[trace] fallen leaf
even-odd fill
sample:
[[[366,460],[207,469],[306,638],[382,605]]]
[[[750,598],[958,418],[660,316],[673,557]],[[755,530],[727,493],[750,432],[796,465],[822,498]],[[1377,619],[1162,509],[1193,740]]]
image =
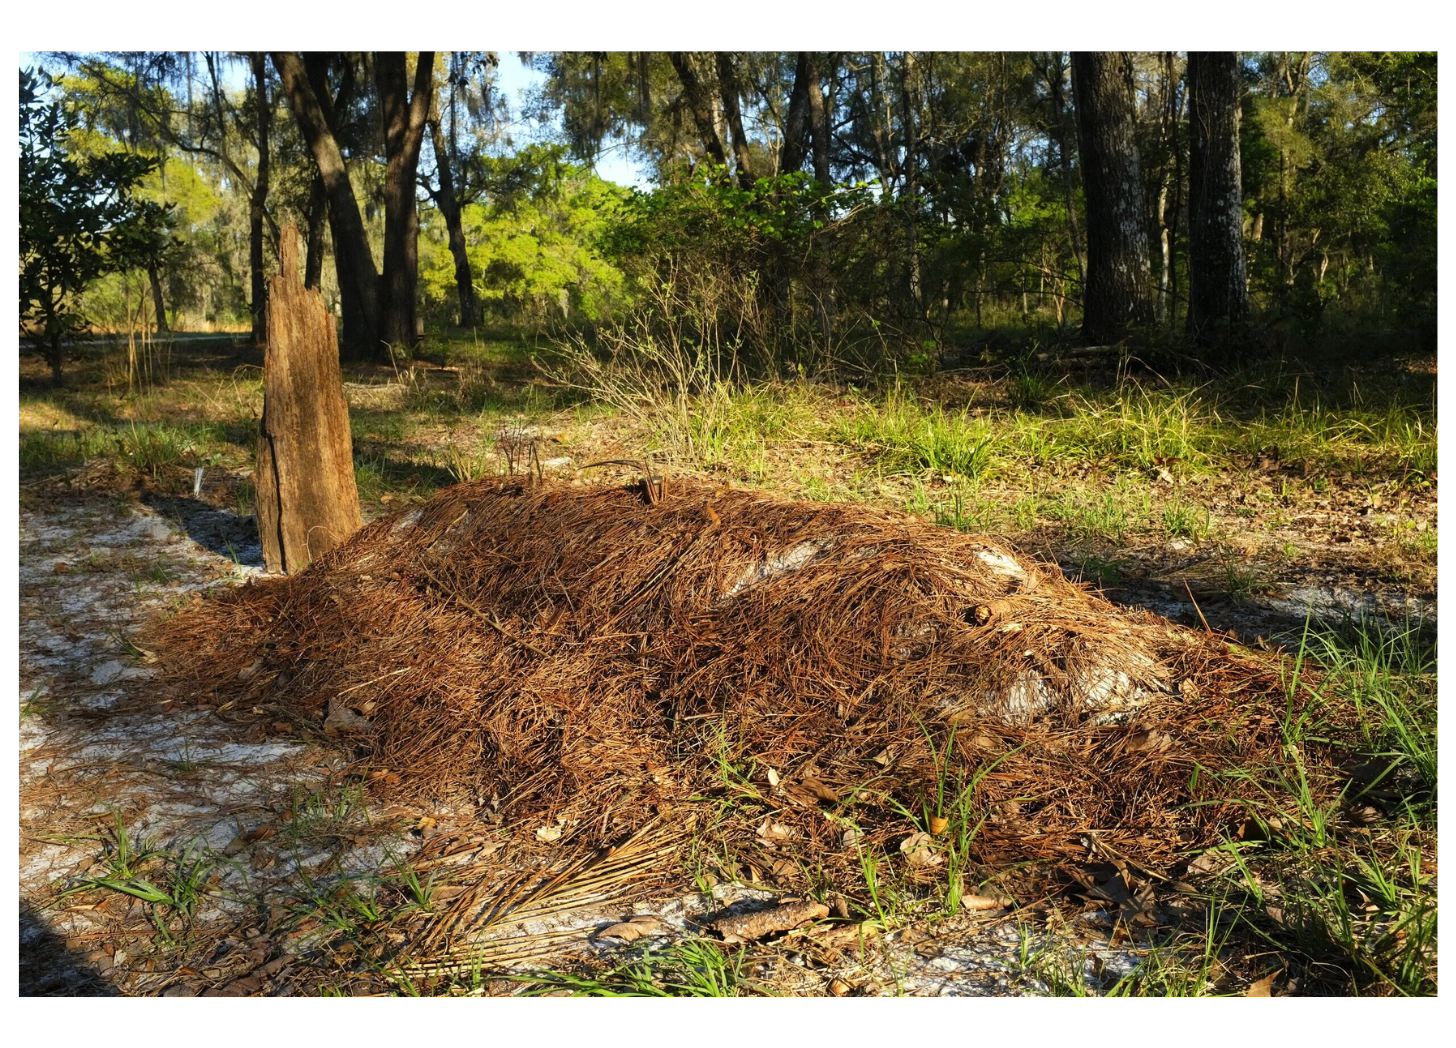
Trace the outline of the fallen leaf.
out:
[[[435,828],[437,824],[437,820],[430,816],[426,815],[420,817],[414,828],[422,832],[428,832]]]
[[[1012,898],[998,896],[963,895],[959,901],[963,909],[979,911],[1011,908],[1016,904]]]
[[[1282,969],[1251,983],[1244,996],[1249,997],[1270,997],[1273,983],[1275,979]]]
[[[616,938],[628,943],[641,938],[666,936],[674,933],[674,929],[659,916],[650,914],[632,915],[625,921],[611,925],[596,933],[596,938]]]
[[[370,733],[375,730],[375,726],[365,717],[361,716],[336,697],[329,699],[328,713],[323,723],[323,730],[327,735],[343,731]]]
[[[561,837],[563,830],[562,825],[554,825],[541,827],[536,830],[536,836],[541,840],[545,842],[553,842],[557,840]]]
[[[1217,873],[1233,865],[1234,859],[1225,851],[1216,848],[1205,851],[1190,862],[1187,867],[1187,871],[1192,874]]]
[[[805,777],[800,780],[801,784],[813,793],[817,799],[831,803],[838,803],[841,799],[835,790],[817,778]]]
[[[766,818],[757,830],[758,835],[766,840],[783,840],[788,839],[794,835],[793,829],[784,825],[776,823]]]
[[[942,864],[945,857],[933,848],[933,839],[930,834],[920,831],[909,837],[901,843],[900,850],[906,857],[911,866],[926,867]]]

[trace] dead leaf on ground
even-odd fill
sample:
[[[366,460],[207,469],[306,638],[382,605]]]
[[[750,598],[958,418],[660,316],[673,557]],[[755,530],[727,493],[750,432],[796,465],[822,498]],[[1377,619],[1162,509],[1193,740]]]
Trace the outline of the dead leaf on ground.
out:
[[[329,700],[328,713],[323,723],[323,731],[327,734],[349,731],[370,734],[376,727],[367,717],[361,716],[336,697]]]
[[[919,830],[901,843],[900,850],[911,866],[926,867],[942,864],[944,857],[933,846],[933,839],[930,834]]]
[[[1016,902],[1009,897],[974,895],[963,895],[959,901],[963,909],[976,911],[1012,908]]]
[[[619,939],[625,942],[632,942],[642,938],[659,937],[673,934],[674,930],[667,922],[657,915],[649,914],[638,914],[630,917],[625,921],[611,925],[597,932],[595,938],[610,938]]]
[[[1281,969],[1251,983],[1244,996],[1249,997],[1272,997],[1272,986],[1274,981],[1283,969]]]
[[[785,840],[795,835],[794,831],[789,827],[766,818],[759,826],[757,832],[760,837],[768,841]]]

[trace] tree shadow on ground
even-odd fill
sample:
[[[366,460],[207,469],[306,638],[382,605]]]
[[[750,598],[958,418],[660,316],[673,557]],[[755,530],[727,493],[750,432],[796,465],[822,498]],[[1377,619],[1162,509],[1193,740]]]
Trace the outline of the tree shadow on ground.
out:
[[[23,997],[36,996],[91,997],[120,996],[119,991],[105,977],[98,965],[76,951],[68,949],[65,942],[42,913],[21,898],[20,902],[19,925],[19,967],[18,994]]]
[[[209,551],[232,560],[240,566],[260,567],[264,564],[261,543],[255,517],[240,515],[228,509],[220,509],[198,498],[148,494],[140,500],[161,516],[182,528],[191,540]]]

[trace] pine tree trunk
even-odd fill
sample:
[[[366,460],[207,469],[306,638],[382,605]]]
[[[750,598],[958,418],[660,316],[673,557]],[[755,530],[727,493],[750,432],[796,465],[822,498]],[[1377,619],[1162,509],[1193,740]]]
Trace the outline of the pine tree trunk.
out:
[[[291,225],[282,231],[279,247],[280,272],[270,286],[264,373],[265,387],[256,476],[258,524],[267,570],[294,574],[353,534],[361,525],[347,406],[344,399],[334,323],[319,292],[304,288],[298,272],[298,231]]]
[[[1094,345],[1119,342],[1132,326],[1147,325],[1153,320],[1149,247],[1144,225],[1140,168],[1134,133],[1134,100],[1127,54],[1119,52],[1073,52],[1072,67],[1087,213],[1087,275],[1084,292],[1083,337]]]
[[[1190,142],[1190,259],[1189,332],[1222,363],[1229,363],[1240,354],[1249,312],[1244,251],[1239,134],[1241,93],[1237,52],[1190,52],[1188,59]]]

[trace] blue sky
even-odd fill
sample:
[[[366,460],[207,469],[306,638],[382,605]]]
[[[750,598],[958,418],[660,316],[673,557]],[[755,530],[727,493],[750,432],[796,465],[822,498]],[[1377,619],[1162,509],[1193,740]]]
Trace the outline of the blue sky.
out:
[[[519,59],[518,51],[499,52],[499,86],[509,100],[512,114],[518,118],[523,109],[523,98],[526,92],[544,83],[544,75],[525,66]],[[610,142],[604,143],[603,152],[598,158],[595,167],[599,177],[624,185],[646,188],[650,185],[640,166],[628,159],[623,144]],[[522,123],[518,125],[528,138],[550,137],[537,133]]]

